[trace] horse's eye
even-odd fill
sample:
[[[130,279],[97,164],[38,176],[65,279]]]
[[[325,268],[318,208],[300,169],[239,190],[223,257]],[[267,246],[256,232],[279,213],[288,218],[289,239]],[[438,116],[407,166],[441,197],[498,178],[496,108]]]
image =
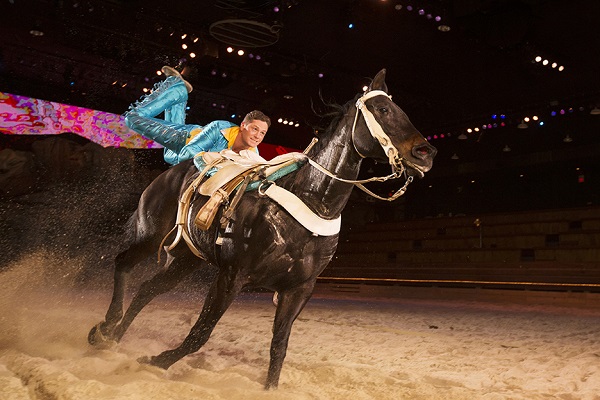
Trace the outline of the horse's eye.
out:
[[[380,107],[378,110],[379,112],[384,114],[388,112],[389,111],[388,108],[384,107]]]

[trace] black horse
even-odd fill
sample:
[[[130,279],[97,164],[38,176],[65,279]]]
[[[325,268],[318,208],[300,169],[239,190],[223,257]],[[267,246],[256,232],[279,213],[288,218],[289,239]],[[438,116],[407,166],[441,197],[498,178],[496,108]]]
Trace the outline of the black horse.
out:
[[[265,288],[279,293],[270,350],[270,362],[265,388],[277,387],[293,323],[311,296],[318,276],[330,262],[336,250],[339,233],[327,236],[314,235],[278,204],[256,191],[247,191],[241,199],[220,245],[215,245],[220,225],[217,221],[207,232],[197,229],[192,221],[188,225],[191,238],[206,260],[219,270],[210,288],[198,319],[180,346],[145,360],[151,364],[166,369],[185,356],[199,350],[207,341],[216,324],[239,293],[246,288]],[[362,159],[367,157],[391,164],[410,180],[414,175],[421,177],[430,169],[437,150],[425,140],[406,115],[388,96],[384,69],[377,74],[367,92],[344,105],[343,111],[320,136],[319,141],[307,154],[311,162],[278,180],[276,184],[294,193],[316,214],[323,219],[332,220],[340,217],[354,186],[344,181],[357,179]],[[170,290],[205,261],[195,256],[185,244],[181,243],[168,253],[165,267],[151,279],[143,283],[124,315],[123,304],[127,276],[134,266],[157,251],[163,239],[175,224],[179,196],[198,172],[192,162],[183,162],[171,168],[154,180],[142,194],[137,209],[130,219],[128,248],[115,258],[114,293],[104,321],[92,328],[88,337],[90,344],[120,340],[138,313],[155,297]],[[189,214],[194,216],[206,198],[200,197],[201,201],[194,201]],[[314,167],[316,162],[331,173]]]

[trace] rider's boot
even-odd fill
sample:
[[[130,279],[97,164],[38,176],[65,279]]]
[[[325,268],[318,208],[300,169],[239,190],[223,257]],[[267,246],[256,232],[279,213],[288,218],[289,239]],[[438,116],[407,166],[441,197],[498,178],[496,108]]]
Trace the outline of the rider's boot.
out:
[[[142,97],[142,99],[131,105],[129,110],[125,115],[135,114],[142,117],[154,117],[176,105],[183,104],[185,107],[188,97],[188,92],[185,83],[180,77],[174,76],[168,76],[164,81],[157,83],[150,93]]]
[[[167,77],[171,76],[175,76],[181,78],[179,79],[183,80],[186,86],[188,93],[191,93],[193,89],[192,85],[182,77],[182,76],[178,71],[171,67],[167,66],[162,66],[161,70]]]
[[[185,113],[186,103],[176,103],[171,107],[165,110],[165,115],[164,117],[167,122],[172,122],[181,124],[185,124]],[[163,66],[161,70],[167,77],[174,76],[180,79],[184,82],[187,92],[190,93],[192,92],[193,88],[191,84],[183,78],[179,72],[173,68],[168,66]]]

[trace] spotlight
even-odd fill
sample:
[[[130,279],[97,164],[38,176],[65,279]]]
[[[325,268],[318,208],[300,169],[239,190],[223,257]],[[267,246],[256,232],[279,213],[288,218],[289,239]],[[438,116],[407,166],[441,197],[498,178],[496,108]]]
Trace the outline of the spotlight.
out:
[[[245,54],[244,50],[240,50],[242,49],[238,50],[237,54],[240,56],[243,56]]]
[[[190,57],[193,58],[197,57],[196,56],[196,55],[193,51],[191,54],[190,52]]]
[[[229,53],[231,53],[235,50],[231,47],[227,47],[226,51]]]

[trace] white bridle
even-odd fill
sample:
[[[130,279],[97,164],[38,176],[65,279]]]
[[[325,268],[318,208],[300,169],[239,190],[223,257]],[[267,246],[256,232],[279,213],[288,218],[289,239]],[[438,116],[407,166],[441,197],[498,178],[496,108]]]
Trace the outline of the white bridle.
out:
[[[357,112],[356,112],[352,129],[352,138],[353,144],[357,152],[361,157],[365,158],[356,147],[354,136],[359,114],[357,110],[360,110],[371,135],[379,142],[389,160],[390,165],[397,168],[401,162],[398,158],[398,151],[392,144],[392,142],[388,135],[384,132],[381,126],[366,106],[366,101],[377,96],[385,96],[391,100],[391,96],[381,90],[373,90],[366,93],[356,101]]]
[[[357,149],[355,141],[355,131],[359,115],[358,110],[360,110],[364,118],[369,131],[382,147],[387,157],[392,168],[392,174],[382,177],[374,177],[363,180],[349,180],[338,177],[314,161],[309,158],[309,163],[318,170],[339,181],[353,184],[371,196],[380,200],[391,201],[395,200],[406,192],[407,187],[413,180],[413,176],[407,176],[405,184],[392,195],[387,198],[382,197],[372,192],[362,184],[375,181],[382,182],[401,177],[405,172],[405,168],[404,164],[408,164],[412,168],[419,172],[423,177],[424,173],[422,168],[409,161],[404,158],[399,156],[397,148],[393,146],[392,142],[388,135],[384,132],[381,126],[366,106],[365,102],[373,97],[382,95],[390,99],[392,96],[381,90],[373,90],[367,92],[356,101],[357,113],[356,111],[352,131],[352,142],[356,152],[363,158],[367,158]]]

